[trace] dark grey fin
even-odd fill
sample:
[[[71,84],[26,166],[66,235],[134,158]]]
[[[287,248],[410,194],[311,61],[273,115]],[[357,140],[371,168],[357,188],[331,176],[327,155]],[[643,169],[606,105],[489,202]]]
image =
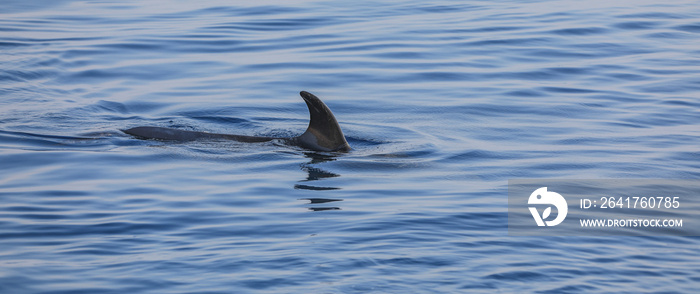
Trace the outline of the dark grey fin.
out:
[[[173,129],[161,127],[136,127],[127,130],[123,130],[124,133],[138,137],[148,139],[175,141],[192,141],[200,139],[222,139],[233,140],[241,142],[268,142],[276,138],[249,136],[240,135],[220,134]]]
[[[319,151],[347,151],[351,150],[336,119],[330,109],[316,96],[306,91],[301,91],[300,94],[306,103],[310,114],[310,121],[307,130],[300,136],[292,139],[300,146],[306,148]]]

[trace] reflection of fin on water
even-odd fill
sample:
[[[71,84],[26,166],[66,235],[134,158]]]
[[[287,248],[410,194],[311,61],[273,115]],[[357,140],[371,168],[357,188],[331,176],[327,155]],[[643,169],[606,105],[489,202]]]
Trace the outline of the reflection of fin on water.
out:
[[[340,210],[340,208],[336,207],[312,207],[307,209],[314,211],[318,211],[335,210]]]
[[[302,198],[298,200],[309,200],[311,205],[312,204],[325,203],[339,201],[344,201],[341,199],[335,199],[317,198]]]
[[[326,203],[330,202],[343,201],[342,199],[338,199],[318,198],[302,198],[298,200],[308,200],[311,202],[308,204],[319,204]],[[338,207],[309,207],[308,210],[315,211],[338,210],[342,210]]]
[[[311,159],[309,162],[301,165],[301,169],[307,172],[307,179],[299,181],[302,182],[318,181],[328,178],[340,177],[340,175],[312,166],[313,165],[336,160],[337,155],[324,154],[313,152],[304,152],[305,156]],[[336,187],[304,185],[305,184],[295,184],[294,189],[308,190],[313,191],[326,191],[339,190],[340,188]],[[298,200],[309,200],[311,205],[318,204],[322,204],[332,202],[343,201],[343,199],[319,198],[302,198]],[[308,207],[308,210],[313,211],[342,210],[338,207]]]
[[[306,181],[313,181],[325,178],[339,177],[340,175],[317,168],[308,166],[304,166],[302,169],[306,171],[308,174]]]
[[[296,189],[311,190],[318,191],[335,190],[339,190],[341,188],[333,187],[316,187],[318,186],[303,185],[297,184],[293,186]]]
[[[306,157],[311,159],[311,161],[307,164],[314,164],[326,162],[335,161],[338,156],[336,155],[338,154],[328,154],[313,152],[303,152]]]

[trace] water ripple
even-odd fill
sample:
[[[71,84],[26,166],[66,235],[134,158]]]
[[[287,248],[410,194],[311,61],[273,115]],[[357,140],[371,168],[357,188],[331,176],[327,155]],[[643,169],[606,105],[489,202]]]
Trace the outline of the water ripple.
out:
[[[688,2],[582,3],[554,1],[453,3],[409,1],[326,3],[308,1],[228,4],[160,1],[127,3],[12,0],[0,11],[0,86],[0,264],[0,293],[156,293],[301,292],[572,292],[695,292],[700,282],[697,237],[577,237],[515,238],[507,236],[507,180],[515,178],[699,178],[699,104],[698,6]],[[134,126],[153,125],[195,130],[283,137],[299,135],[308,125],[308,111],[297,93],[303,89],[315,93],[332,108],[353,150],[344,154],[319,153],[277,143],[249,144],[222,141],[179,143],[135,139],[118,130]]]

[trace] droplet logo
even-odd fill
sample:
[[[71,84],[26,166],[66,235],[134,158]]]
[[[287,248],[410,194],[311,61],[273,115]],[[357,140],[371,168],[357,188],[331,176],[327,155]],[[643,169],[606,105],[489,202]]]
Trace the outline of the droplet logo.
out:
[[[528,199],[528,205],[538,204],[553,205],[557,210],[557,216],[553,220],[543,221],[551,215],[551,206],[547,207],[543,212],[541,216],[536,208],[532,206],[528,207],[538,226],[555,226],[561,223],[565,219],[568,212],[568,206],[563,196],[555,192],[548,192],[546,187],[541,187],[533,192]]]

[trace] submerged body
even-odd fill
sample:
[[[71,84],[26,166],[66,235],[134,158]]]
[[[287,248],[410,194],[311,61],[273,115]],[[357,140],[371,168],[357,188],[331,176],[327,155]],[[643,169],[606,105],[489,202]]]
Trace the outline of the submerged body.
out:
[[[279,140],[284,143],[316,151],[349,151],[351,149],[346,140],[338,123],[330,109],[316,96],[303,90],[300,94],[306,103],[310,114],[310,121],[307,130],[301,135],[296,137],[286,138],[263,137],[190,131],[159,127],[137,127],[125,130],[122,132],[141,138],[150,139],[180,141],[190,141],[202,139],[222,139],[253,143],[256,142],[265,142],[273,140]]]

